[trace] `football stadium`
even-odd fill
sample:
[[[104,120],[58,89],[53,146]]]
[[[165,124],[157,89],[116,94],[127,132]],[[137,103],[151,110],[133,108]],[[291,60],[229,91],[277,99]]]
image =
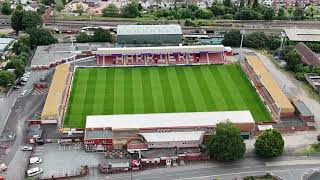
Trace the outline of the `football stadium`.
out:
[[[255,123],[277,121],[281,117],[289,117],[294,113],[294,109],[287,98],[273,79],[258,57],[254,55],[246,55],[244,61],[232,63],[227,58],[226,47],[219,45],[207,45],[205,46],[182,46],[146,47],[100,48],[90,53],[94,55],[90,60],[89,65],[82,64],[71,67],[74,63],[70,61],[57,65],[44,108],[41,115],[41,123],[57,123],[59,128],[69,129],[62,132],[66,132],[76,128],[81,131],[86,128],[86,119],[90,116],[105,116],[107,123],[109,116],[126,115],[140,115],[151,116],[151,114],[164,114],[175,113],[177,117],[181,113],[191,113],[222,112],[226,113],[221,120],[233,120],[233,115],[226,112],[249,111]]]
[[[81,128],[85,127],[85,120],[88,115],[138,114],[184,112],[232,111],[241,110],[250,110],[256,122],[267,121],[271,121],[271,116],[259,98],[254,88],[250,83],[238,64],[233,64],[229,65],[173,66],[151,67],[85,68],[77,68],[74,79],[67,111],[64,122],[64,127]]]

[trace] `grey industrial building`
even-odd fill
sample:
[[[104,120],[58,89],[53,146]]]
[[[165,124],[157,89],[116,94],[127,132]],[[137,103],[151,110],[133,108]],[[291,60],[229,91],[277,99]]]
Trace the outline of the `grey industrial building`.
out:
[[[178,44],[181,42],[182,36],[182,31],[180,25],[118,25],[117,30],[117,43],[120,44]]]

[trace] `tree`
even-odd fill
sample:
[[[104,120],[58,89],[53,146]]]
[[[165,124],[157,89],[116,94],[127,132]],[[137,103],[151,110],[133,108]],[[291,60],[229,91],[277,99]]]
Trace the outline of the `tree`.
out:
[[[102,9],[102,16],[107,17],[113,17],[118,16],[119,12],[119,10],[117,6],[113,3],[110,4],[106,6],[106,7]]]
[[[223,0],[223,5],[227,7],[232,7],[232,5],[231,0]]]
[[[253,9],[257,9],[259,7],[259,3],[258,0],[254,0],[252,6]]]
[[[269,36],[268,34],[268,40],[267,45],[270,50],[275,50],[279,48],[281,44],[281,40],[279,36],[279,35],[274,34],[270,34]]]
[[[48,6],[50,6],[54,4],[54,0],[43,0],[43,3]]]
[[[85,11],[84,10],[84,6],[83,8],[82,4],[78,3],[76,6],[76,10],[74,12],[79,14],[81,16]]]
[[[211,10],[214,16],[219,16],[227,14],[225,12],[225,7],[222,5],[214,5],[212,6],[211,6],[210,10]]]
[[[23,11],[23,15],[22,22],[23,29],[26,29],[36,27],[41,25],[42,24],[42,20],[41,16],[37,13],[32,11]]]
[[[245,5],[245,4],[244,0],[240,0],[240,2],[239,9],[243,8]]]
[[[304,10],[302,8],[298,7],[293,11],[293,19],[296,20],[303,20],[305,18],[304,14]]]
[[[192,10],[188,8],[179,8],[177,13],[179,13],[182,19],[188,19],[192,18],[193,14]]]
[[[92,37],[87,34],[88,33],[82,32],[76,37],[77,42],[80,43],[85,43],[93,41]]]
[[[56,0],[55,3],[55,9],[59,12],[63,10],[64,9],[64,5],[62,1],[63,0]]]
[[[250,9],[246,7],[243,8],[239,10],[241,11],[236,12],[235,15],[235,19],[242,20],[248,20],[261,19],[262,15],[261,14],[257,12],[252,9]]]
[[[37,13],[39,14],[43,14],[46,10],[46,6],[44,4],[40,3],[38,5]]]
[[[274,18],[275,14],[275,12],[273,8],[271,7],[270,7],[265,10],[263,16],[264,14],[264,20],[272,20]]]
[[[57,41],[47,29],[43,28],[31,28],[27,30],[27,32],[30,38],[30,44],[32,48],[33,48],[40,45],[47,45],[52,44],[57,42]]]
[[[224,122],[226,123],[221,123],[217,124],[217,126],[215,130],[215,134],[213,135],[209,138],[208,147],[208,151],[211,156],[220,161],[230,161],[237,160],[243,157],[244,154],[246,149],[244,141],[240,134],[240,130],[232,123],[230,122]]]
[[[286,20],[290,18],[286,9],[282,7],[278,10],[278,13],[277,18],[280,20]]]
[[[209,19],[213,18],[213,13],[207,9],[198,9],[194,14],[196,18],[203,19]]]
[[[258,156],[265,157],[276,157],[282,154],[284,147],[284,141],[282,138],[282,136],[278,130],[274,129],[268,129],[258,136],[258,137],[254,145],[255,147],[255,152]]]
[[[23,30],[23,26],[22,22],[23,16],[23,11],[19,10],[15,10],[15,12],[14,10],[11,16],[11,26],[16,32],[18,34],[20,30]]]
[[[198,4],[193,3],[187,6],[188,10],[189,9],[193,12],[194,12],[200,8],[196,5]]]
[[[7,0],[3,2],[1,9],[1,13],[5,15],[10,15],[12,12],[10,1]]]
[[[241,40],[241,34],[239,30],[231,30],[227,32],[224,36],[224,40],[222,42],[223,45],[228,46],[240,46]]]
[[[93,38],[95,42],[113,42],[113,38],[109,31],[101,28],[99,28],[95,30],[94,33]]]
[[[313,18],[314,16],[314,15],[318,14],[318,12],[317,8],[313,5],[308,5],[305,9],[305,14],[310,17]]]
[[[138,7],[138,3],[134,1],[130,3],[123,7],[121,11],[122,15],[127,18],[135,18],[139,16],[140,16],[140,12]]]
[[[265,48],[267,47],[267,43],[269,42],[268,36],[265,33],[261,31],[257,31],[252,33],[251,33],[245,36],[244,41],[244,46],[251,48],[257,48],[255,49]]]
[[[6,86],[10,84],[14,84],[13,83],[15,79],[15,75],[11,72],[3,70],[0,70],[0,86]]]
[[[8,69],[14,69],[14,73],[16,78],[21,76],[24,72],[25,62],[24,60],[18,57],[14,58],[10,59],[10,60],[9,64],[8,62],[5,68]]]
[[[290,70],[294,72],[298,72],[300,68],[301,61],[300,57],[293,46],[287,46],[284,50],[284,60],[285,60],[287,64],[286,67],[287,70]]]

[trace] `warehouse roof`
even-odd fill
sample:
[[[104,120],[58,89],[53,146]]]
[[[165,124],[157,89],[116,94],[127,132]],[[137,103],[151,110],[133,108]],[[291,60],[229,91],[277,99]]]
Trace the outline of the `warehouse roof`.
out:
[[[57,102],[59,106],[60,105],[62,101],[63,95],[65,88],[68,76],[69,70],[69,64],[62,64],[57,66],[55,72],[49,91],[41,116],[42,119],[47,119],[58,118],[58,111]]]
[[[139,133],[148,143],[151,142],[168,142],[187,141],[196,141],[200,140],[205,132],[206,131],[193,131],[189,132],[169,132],[151,133]]]
[[[175,34],[182,35],[182,31],[180,25],[118,25],[117,28],[117,35],[145,35],[164,34]]]
[[[293,101],[293,103],[302,116],[314,116],[313,114],[305,104],[304,102],[298,99],[298,100]]]
[[[87,116],[86,121],[86,128],[111,128],[115,130],[155,128],[184,127],[214,126],[219,123],[229,120],[231,122],[241,124],[254,123],[254,120],[249,110],[245,111],[231,111],[209,112],[201,112],[179,113],[166,113],[144,114],[115,115],[105,115]]]
[[[150,47],[132,47],[112,48],[100,48],[95,52],[97,55],[102,54],[118,55],[125,54],[150,53],[174,53],[178,52],[182,53],[186,53],[207,52],[220,52],[225,51],[225,47],[222,45],[198,45],[196,46],[170,46]]]
[[[286,113],[291,112],[289,113],[294,112],[294,108],[287,97],[280,88],[276,82],[273,78],[271,74],[265,67],[259,58],[255,55],[246,55],[246,59],[254,71],[260,78],[260,80],[267,90],[276,103],[281,108],[281,112]]]
[[[294,41],[307,41],[311,42],[316,41],[320,41],[320,30],[318,29],[304,29],[290,28],[286,28],[284,29],[286,34],[289,39],[289,40]]]
[[[320,66],[320,57],[315,53],[308,47],[303,43],[301,42],[299,43],[298,43],[295,47],[299,54],[300,54],[301,58],[302,62],[308,65],[316,66]]]

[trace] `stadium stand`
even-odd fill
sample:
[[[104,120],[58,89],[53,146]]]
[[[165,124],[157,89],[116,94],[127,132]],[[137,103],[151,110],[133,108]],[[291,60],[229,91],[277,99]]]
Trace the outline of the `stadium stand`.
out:
[[[60,116],[62,115],[61,110],[63,110],[65,102],[67,98],[67,92],[70,82],[71,75],[69,70],[70,66],[70,64],[61,64],[56,67],[56,69],[48,94],[47,99],[46,101],[41,115],[42,123],[57,123],[58,121],[61,117]]]
[[[95,52],[98,66],[123,65],[144,65],[167,64],[171,65],[180,64],[192,64],[196,63],[207,64],[211,63],[214,64],[225,64],[225,50],[224,46],[220,45],[208,45],[206,46],[176,46],[154,47],[143,47],[105,48],[100,48]]]
[[[265,96],[264,99],[269,106],[270,110],[273,109],[276,105],[279,109],[280,113],[280,117],[289,117],[294,115],[295,110],[289,100],[286,96],[273,78],[269,71],[267,70],[259,58],[255,55],[246,55],[245,57],[246,61],[250,67],[246,68],[251,68],[251,73],[255,72],[254,73],[252,80],[257,84],[257,88],[259,88],[259,92]],[[275,109],[275,113],[277,112]],[[269,98],[268,96],[269,93]]]

